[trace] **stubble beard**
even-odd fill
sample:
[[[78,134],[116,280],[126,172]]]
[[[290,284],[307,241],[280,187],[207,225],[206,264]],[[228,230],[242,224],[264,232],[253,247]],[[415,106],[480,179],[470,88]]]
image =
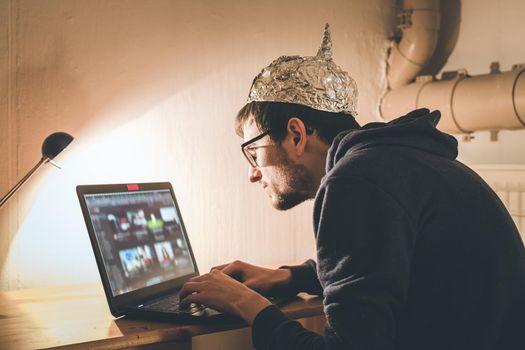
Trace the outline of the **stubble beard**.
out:
[[[290,209],[309,199],[313,198],[316,192],[313,185],[313,179],[304,165],[292,163],[283,151],[281,160],[282,164],[278,168],[279,173],[281,174],[283,186],[278,191],[276,188],[274,200],[272,202],[273,207],[282,211]]]

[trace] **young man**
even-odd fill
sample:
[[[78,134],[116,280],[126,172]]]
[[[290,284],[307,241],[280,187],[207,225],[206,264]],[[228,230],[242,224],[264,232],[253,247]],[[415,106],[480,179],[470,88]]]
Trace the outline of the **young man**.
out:
[[[325,31],[322,47],[316,57],[281,57],[264,69],[254,80],[247,105],[237,115],[237,133],[244,138],[243,153],[250,163],[249,180],[262,186],[276,209],[285,210],[315,197],[314,218],[317,252],[317,264],[311,259],[302,265],[272,270],[237,262],[213,269],[211,273],[195,278],[184,286],[181,295],[183,303],[198,302],[237,315],[253,326],[253,346],[263,349],[524,349],[525,343],[525,250],[513,221],[496,195],[480,177],[455,159],[457,155],[457,143],[454,138],[437,130],[439,113],[420,109],[389,123],[372,123],[361,127],[354,121],[356,94],[355,82],[331,60],[329,31]],[[324,307],[327,323],[324,337],[311,332],[287,317],[261,295],[287,291],[294,293],[303,291],[324,296]]]

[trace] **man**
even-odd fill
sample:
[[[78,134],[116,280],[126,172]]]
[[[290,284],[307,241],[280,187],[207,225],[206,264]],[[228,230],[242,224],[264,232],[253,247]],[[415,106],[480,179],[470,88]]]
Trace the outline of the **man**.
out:
[[[237,315],[252,325],[254,347],[261,349],[525,349],[525,250],[513,221],[496,195],[480,177],[455,159],[457,155],[457,143],[454,138],[435,129],[440,113],[420,109],[389,123],[373,123],[360,127],[353,118],[357,92],[353,80],[332,62],[328,27],[321,48],[316,57],[281,57],[264,69],[254,80],[247,105],[237,115],[237,133],[245,139],[241,149],[250,163],[249,181],[261,184],[276,209],[285,210],[315,197],[314,218],[318,264],[311,260],[302,265],[271,270],[239,262],[221,266],[187,283],[181,293],[182,303],[198,302]],[[303,291],[324,296],[324,310],[327,320],[324,337],[306,330],[298,323],[289,319],[261,295],[287,291],[294,293]]]

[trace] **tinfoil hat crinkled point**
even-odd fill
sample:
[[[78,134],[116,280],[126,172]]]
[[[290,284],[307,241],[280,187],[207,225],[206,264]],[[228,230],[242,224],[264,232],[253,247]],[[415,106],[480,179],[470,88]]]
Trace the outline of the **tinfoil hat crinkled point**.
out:
[[[258,101],[294,103],[304,105],[319,110],[338,113],[342,112],[356,116],[357,96],[358,92],[356,83],[349,75],[332,61],[332,45],[330,27],[326,24],[321,46],[316,56],[282,56],[273,61],[269,66],[264,68],[255,78],[251,87],[247,102]]]

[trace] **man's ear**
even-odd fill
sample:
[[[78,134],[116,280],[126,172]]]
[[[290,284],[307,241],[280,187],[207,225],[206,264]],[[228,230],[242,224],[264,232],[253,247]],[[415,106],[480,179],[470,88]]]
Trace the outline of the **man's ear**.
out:
[[[294,151],[296,155],[301,156],[304,152],[306,147],[307,139],[307,132],[306,127],[302,120],[296,117],[292,117],[288,120],[287,127],[287,135],[291,138],[293,145]]]

